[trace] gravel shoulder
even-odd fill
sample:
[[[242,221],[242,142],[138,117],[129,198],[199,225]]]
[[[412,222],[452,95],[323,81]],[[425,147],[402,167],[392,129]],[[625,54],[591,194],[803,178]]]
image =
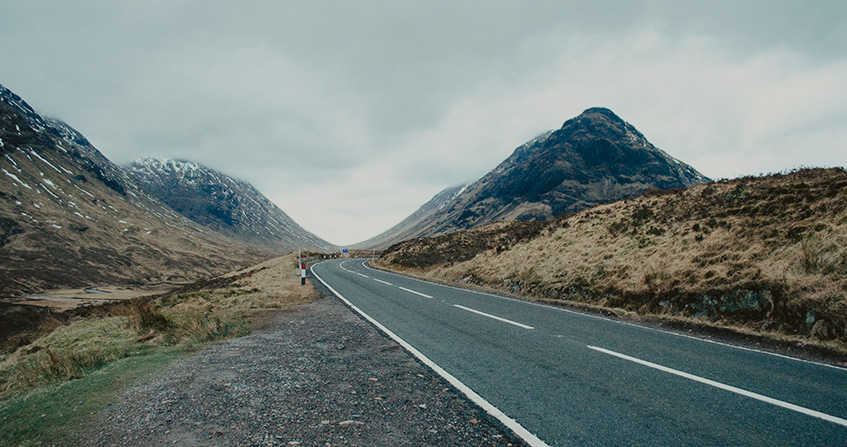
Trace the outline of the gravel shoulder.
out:
[[[91,428],[72,444],[83,446],[268,446],[287,445],[320,446],[360,445],[377,446],[517,446],[523,444],[447,383],[333,297],[322,297],[316,301],[279,313],[250,335],[209,346],[196,355],[180,360],[126,392],[98,416]]]

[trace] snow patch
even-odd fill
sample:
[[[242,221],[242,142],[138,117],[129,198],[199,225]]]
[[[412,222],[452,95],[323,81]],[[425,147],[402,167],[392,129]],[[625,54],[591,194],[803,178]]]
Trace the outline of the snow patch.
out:
[[[44,163],[51,167],[52,168],[57,172],[61,173],[62,172],[58,168],[34,151],[31,148],[29,152]]]
[[[470,185],[471,184],[465,184],[460,190],[453,194],[450,198],[446,200],[438,206],[438,210],[440,210],[447,206],[447,205],[451,203],[467,189]]]
[[[74,185],[75,187],[85,194],[93,198],[95,197],[95,196],[86,190],[82,188],[77,185]]]
[[[59,200],[61,201],[59,197],[47,188],[45,186],[44,191],[46,192],[54,198]],[[38,189],[35,191],[39,191]]]
[[[23,186],[28,189],[32,189],[29,185],[22,181],[15,175],[4,169],[2,169],[4,173],[10,177],[15,181]]]
[[[8,154],[4,154],[5,158],[10,161],[15,169],[20,173],[22,173],[22,171],[18,166],[15,160],[11,158]]]

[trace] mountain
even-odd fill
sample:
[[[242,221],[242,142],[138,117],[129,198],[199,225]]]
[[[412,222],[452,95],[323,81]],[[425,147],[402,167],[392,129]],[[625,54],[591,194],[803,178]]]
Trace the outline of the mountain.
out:
[[[201,226],[177,213],[136,185],[126,172],[103,156],[84,136],[62,121],[42,116],[17,95],[0,85],[0,234],[0,296],[13,296],[51,288],[82,287],[106,282],[116,284],[191,280],[228,271],[269,257],[271,253],[251,248]]]
[[[143,158],[128,164],[125,168],[137,182],[160,200],[181,214],[199,224],[243,242],[287,254],[299,248],[325,252],[334,251],[338,248],[305,230],[250,184],[230,177],[218,171],[190,161],[155,158]]]
[[[397,241],[405,240],[415,237],[417,225],[421,222],[430,218],[454,200],[467,189],[470,184],[461,184],[444,189],[402,221],[384,232],[374,237],[362,242],[356,244],[351,247],[354,249],[366,249],[374,247],[387,247]]]
[[[667,317],[676,322],[710,322],[742,328],[746,331],[778,332],[783,339],[804,335],[820,340],[828,340],[847,353],[847,193],[847,172],[842,168],[801,170],[765,176],[724,180],[671,191],[660,191],[588,209],[547,222],[501,222],[434,237],[405,241],[387,250],[379,260],[384,266],[418,274],[447,283],[461,282],[550,301],[571,301]]]
[[[517,148],[512,155],[491,171],[433,213],[422,213],[420,219],[406,223],[400,231],[382,235],[375,245],[380,247],[411,238],[439,235],[497,221],[548,220],[600,204],[637,196],[649,190],[667,190],[686,187],[706,182],[707,178],[691,167],[652,145],[639,131],[606,108],[591,108],[567,122],[558,130],[547,132]]]

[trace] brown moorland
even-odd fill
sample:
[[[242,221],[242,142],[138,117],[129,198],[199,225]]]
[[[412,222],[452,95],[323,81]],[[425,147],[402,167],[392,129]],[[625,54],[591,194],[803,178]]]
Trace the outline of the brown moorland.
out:
[[[97,306],[81,307],[62,312],[39,307],[37,312],[18,319],[12,333],[6,333],[0,348],[0,399],[44,385],[82,377],[97,371],[109,364],[123,359],[168,349],[189,349],[198,344],[246,334],[253,325],[261,324],[274,312],[314,300],[318,295],[311,285],[301,286],[297,268],[297,254],[290,254],[229,274],[201,281],[164,294],[118,301]]]
[[[462,282],[537,299],[581,303],[732,328],[795,340],[810,340],[845,353],[847,348],[847,171],[836,169],[805,169],[779,174],[719,181],[678,190],[649,192],[639,197],[596,207],[542,224],[521,222],[499,223],[429,239],[424,238],[395,245],[386,251],[378,265],[445,282]]]

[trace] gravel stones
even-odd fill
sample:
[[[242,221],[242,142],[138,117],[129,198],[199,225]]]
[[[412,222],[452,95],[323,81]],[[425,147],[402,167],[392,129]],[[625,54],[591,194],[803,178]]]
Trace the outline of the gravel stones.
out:
[[[209,346],[196,356],[180,360],[147,382],[129,390],[100,415],[94,426],[77,443],[86,446],[283,446],[288,445],[321,446],[351,445],[388,446],[517,446],[522,444],[509,433],[491,422],[484,413],[392,341],[362,320],[333,298],[324,298],[280,314],[266,326],[248,336]]]

